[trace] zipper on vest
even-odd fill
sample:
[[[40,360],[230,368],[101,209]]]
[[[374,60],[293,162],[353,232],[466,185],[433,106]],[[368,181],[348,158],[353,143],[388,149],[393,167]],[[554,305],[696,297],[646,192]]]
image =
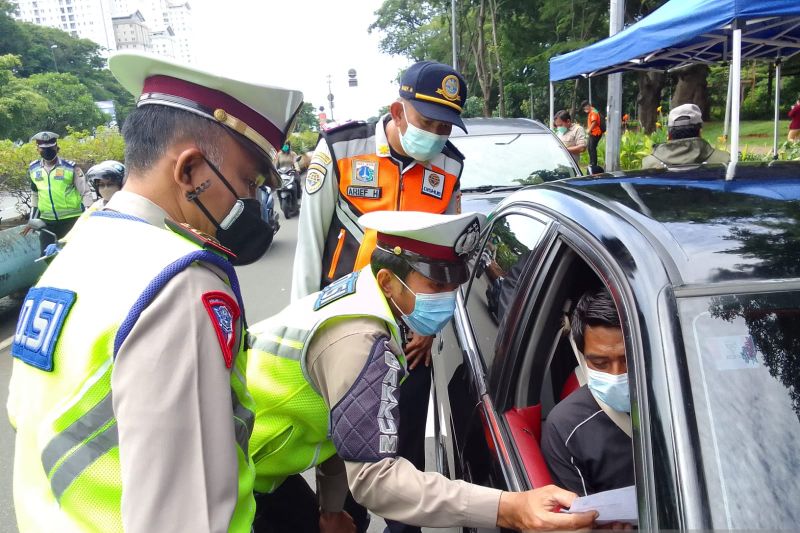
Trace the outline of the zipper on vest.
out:
[[[332,259],[331,265],[328,274],[328,279],[333,279],[335,274],[336,269],[341,253],[345,240],[346,229],[342,228],[339,233],[338,238],[338,242],[335,249]]]
[[[55,170],[58,165],[58,161],[57,164],[47,173],[48,189],[48,194],[50,199],[51,207],[55,220],[58,221],[59,219],[57,211],[54,203],[52,190],[52,186],[50,176],[53,170]]]

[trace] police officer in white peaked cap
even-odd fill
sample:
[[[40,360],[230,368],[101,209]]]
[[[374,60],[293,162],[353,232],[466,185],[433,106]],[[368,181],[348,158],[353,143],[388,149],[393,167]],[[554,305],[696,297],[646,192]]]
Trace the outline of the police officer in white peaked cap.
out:
[[[440,215],[421,212],[380,211],[363,215],[358,223],[377,232],[377,243],[370,264],[289,305],[282,312],[251,327],[247,374],[248,386],[255,402],[256,420],[250,447],[256,470],[257,531],[285,532],[338,528],[365,530],[365,517],[351,516],[345,503],[348,487],[356,500],[377,515],[406,524],[433,527],[501,527],[517,529],[570,529],[591,526],[595,513],[567,515],[554,512],[558,506],[569,507],[576,494],[551,486],[523,493],[510,493],[445,478],[437,473],[418,471],[411,462],[397,455],[399,421],[397,407],[407,371],[402,339],[407,328],[421,335],[432,335],[441,330],[454,314],[458,285],[468,279],[467,261],[479,238],[483,214]],[[317,466],[318,499],[298,475],[310,466]]]
[[[234,265],[256,261],[265,251],[272,233],[260,218],[255,191],[272,172],[272,158],[283,143],[303,100],[300,92],[222,76],[142,53],[118,53],[108,60],[112,73],[139,101],[124,123],[126,183],[103,208],[90,215],[25,299],[12,347],[14,366],[8,410],[17,429],[14,480],[15,509],[20,531],[191,532],[250,532],[255,508],[252,492],[255,471],[247,450],[254,417],[253,404],[245,386],[244,311]]]

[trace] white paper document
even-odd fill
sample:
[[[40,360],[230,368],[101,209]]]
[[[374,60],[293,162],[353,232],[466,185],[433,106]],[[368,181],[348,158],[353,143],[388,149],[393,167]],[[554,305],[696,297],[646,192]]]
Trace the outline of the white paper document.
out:
[[[570,508],[563,512],[574,513],[588,511],[596,511],[600,513],[595,523],[600,525],[614,522],[634,524],[638,524],[638,512],[635,486],[621,488],[598,493],[583,497],[576,498]]]

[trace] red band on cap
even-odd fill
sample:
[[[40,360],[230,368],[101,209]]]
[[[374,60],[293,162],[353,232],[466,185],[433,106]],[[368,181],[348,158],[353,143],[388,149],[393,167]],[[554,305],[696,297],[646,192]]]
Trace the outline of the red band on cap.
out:
[[[378,233],[377,240],[391,248],[397,246],[409,251],[432,259],[446,261],[457,262],[461,260],[452,247],[433,244],[399,236]]]
[[[283,142],[283,132],[274,124],[261,114],[226,93],[173,77],[162,75],[157,75],[146,78],[142,93],[162,93],[187,99],[209,109],[212,114],[217,109],[221,109],[242,121],[265,138],[268,142],[274,146],[280,147]]]

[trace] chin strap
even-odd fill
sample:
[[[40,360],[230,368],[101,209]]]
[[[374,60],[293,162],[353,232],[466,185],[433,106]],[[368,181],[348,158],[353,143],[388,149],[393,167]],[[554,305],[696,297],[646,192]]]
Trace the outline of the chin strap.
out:
[[[632,438],[632,424],[630,414],[614,410],[595,395],[590,387],[589,390],[593,397],[600,407],[619,428],[630,438]],[[578,349],[571,331],[569,318],[565,313],[564,318],[564,332],[567,336],[572,349],[578,363],[578,367],[574,370],[581,386],[585,385],[587,381],[587,365],[582,352]]]

